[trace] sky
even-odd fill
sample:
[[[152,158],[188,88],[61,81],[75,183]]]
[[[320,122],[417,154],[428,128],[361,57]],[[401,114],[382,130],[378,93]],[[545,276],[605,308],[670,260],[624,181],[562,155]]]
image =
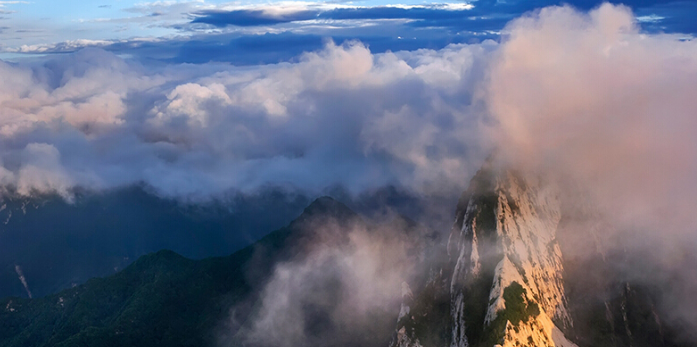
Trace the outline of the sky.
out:
[[[123,57],[133,57],[152,63],[204,63],[213,61],[228,62],[238,65],[252,65],[288,61],[298,57],[302,52],[321,49],[328,38],[340,43],[346,40],[356,39],[370,46],[372,52],[411,50],[422,48],[439,49],[453,43],[473,43],[491,39],[497,40],[507,22],[529,11],[549,5],[568,4],[582,10],[588,10],[599,5],[599,1],[585,0],[557,1],[553,0],[513,1],[427,2],[418,0],[392,1],[237,1],[233,2],[205,0],[187,1],[102,1],[78,0],[70,2],[35,0],[31,1],[0,1],[0,59],[15,60],[43,54],[73,52],[85,47],[100,47]],[[648,32],[683,33],[688,40],[697,30],[694,18],[697,13],[697,1],[636,0],[623,3],[632,9],[642,28]]]

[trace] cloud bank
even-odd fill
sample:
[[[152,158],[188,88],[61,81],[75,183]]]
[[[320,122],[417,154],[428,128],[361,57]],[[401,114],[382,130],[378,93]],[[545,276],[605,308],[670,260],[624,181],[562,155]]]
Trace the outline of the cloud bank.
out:
[[[36,63],[17,64],[1,63],[0,108],[0,146],[1,181],[21,194],[56,191],[67,197],[75,185],[97,190],[144,182],[165,196],[202,198],[229,190],[250,191],[269,185],[290,186],[314,193],[338,184],[356,193],[390,184],[422,192],[439,192],[463,187],[468,173],[476,169],[478,124],[482,106],[474,100],[474,81],[479,80],[488,54],[498,46],[492,42],[479,45],[455,45],[442,50],[375,54],[357,41],[339,45],[329,42],[323,50],[304,54],[298,63],[239,68],[224,64],[174,65],[151,69],[96,48]]]
[[[697,43],[678,41],[674,36],[641,34],[628,8],[605,5],[587,14],[580,14],[569,8],[549,8],[511,23],[509,38],[498,53],[490,73],[491,82],[486,91],[489,108],[497,122],[493,135],[507,159],[519,166],[533,167],[541,171],[562,173],[590,186],[596,199],[604,204],[601,210],[613,210],[614,219],[643,228],[656,230],[677,227],[693,233],[697,230],[697,221],[692,210],[697,204],[697,103],[691,88],[697,80]]]
[[[535,172],[543,172],[562,181],[563,196],[572,211],[580,216],[571,225],[578,247],[565,255],[573,257],[598,257],[596,240],[600,240],[602,253],[616,255],[625,260],[623,274],[627,280],[650,285],[662,294],[661,307],[670,319],[682,322],[685,336],[697,326],[696,303],[691,293],[697,292],[696,258],[692,255],[697,247],[697,215],[693,212],[697,202],[697,100],[694,96],[694,87],[697,83],[697,43],[680,40],[679,36],[645,34],[639,29],[629,8],[606,4],[586,14],[567,7],[546,8],[514,21],[507,27],[509,34],[490,65],[489,81],[484,92],[489,111],[496,121],[490,132],[505,163]]]
[[[230,190],[249,191],[268,185],[287,186],[313,192],[340,185],[356,193],[392,184],[421,194],[457,194],[494,146],[506,156],[546,170],[557,166],[584,179],[600,175],[597,185],[609,198],[641,193],[646,206],[628,205],[627,220],[665,201],[662,210],[676,214],[675,218],[688,219],[697,194],[695,188],[695,102],[690,94],[695,78],[695,43],[674,36],[642,33],[629,9],[607,4],[585,15],[569,7],[549,7],[509,23],[503,43],[455,44],[442,49],[375,53],[359,42],[326,43],[323,50],[303,54],[296,62],[242,67],[220,64],[145,66],[99,49],[85,49],[76,53],[17,64],[0,62],[0,182],[22,194],[56,191],[67,197],[75,185],[97,190],[144,182],[165,196],[203,198]],[[677,200],[683,208],[672,208]]]

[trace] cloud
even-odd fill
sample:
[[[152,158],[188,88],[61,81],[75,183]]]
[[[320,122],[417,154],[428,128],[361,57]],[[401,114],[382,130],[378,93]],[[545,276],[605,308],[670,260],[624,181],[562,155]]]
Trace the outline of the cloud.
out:
[[[0,1],[0,7],[4,7],[7,5],[24,4],[29,4],[29,2],[27,1]]]
[[[469,18],[471,14],[470,10],[475,7],[466,3],[456,7],[455,4],[434,4],[432,5],[410,6],[389,6],[359,7],[340,5],[333,7],[324,6],[319,8],[314,6],[302,7],[292,7],[280,12],[278,7],[265,7],[249,9],[237,9],[228,11],[218,10],[200,11],[194,15],[198,16],[191,22],[209,24],[219,27],[224,27],[229,25],[238,26],[260,26],[312,20],[327,21],[381,19],[397,19],[429,21],[432,26],[438,26],[438,20],[464,20],[469,19],[472,24],[478,18]]]
[[[243,100],[268,100],[287,106],[274,116],[285,119],[295,107],[286,102],[321,93],[322,106],[329,104],[340,120],[362,114],[372,114],[358,133],[365,153],[384,153],[397,177],[409,177],[414,186],[429,186],[423,182],[452,183],[463,169],[460,159],[471,151],[482,153],[495,146],[499,162],[529,174],[540,174],[561,186],[559,193],[567,214],[558,235],[573,231],[575,237],[565,260],[606,259],[619,269],[617,280],[649,286],[660,294],[655,306],[667,327],[684,327],[684,337],[694,340],[697,301],[691,296],[697,291],[696,260],[692,254],[697,246],[697,138],[697,102],[692,93],[697,79],[697,44],[674,35],[648,34],[641,29],[629,7],[606,4],[585,13],[568,6],[545,8],[528,14],[508,24],[502,44],[453,46],[444,50],[383,54],[373,58],[361,46],[345,46],[340,51],[333,48],[306,56],[293,73],[301,78],[292,83],[270,87],[268,76],[255,80],[267,94],[253,94]],[[255,319],[249,343],[263,345],[318,345],[308,337],[303,307],[315,304],[330,312],[324,321],[331,325],[366,321],[366,317],[337,310],[325,302],[342,302],[314,286],[319,283],[351,283],[353,267],[341,267],[353,256],[342,247],[319,247],[306,260],[280,265],[263,293],[259,316]],[[363,92],[380,95],[380,101],[356,112],[342,113],[353,104],[353,95]],[[392,103],[406,97],[415,100],[434,93],[439,97],[428,102]],[[259,102],[247,105],[270,117],[274,114]],[[387,81],[398,83],[394,90],[374,89]],[[380,267],[382,260],[358,268],[369,272]],[[389,299],[398,297],[397,281],[391,282]],[[327,93],[337,82],[343,86],[340,94]],[[354,130],[349,123],[341,123],[342,135]],[[349,302],[375,303],[367,296]],[[457,129],[458,136],[450,137],[443,129]],[[315,301],[305,293],[322,293]],[[400,249],[381,244],[380,250]],[[362,110],[380,109],[379,115]],[[398,170],[403,163],[409,163],[405,171]]]
[[[692,156],[690,98],[692,43],[677,41],[675,36],[642,34],[628,8],[605,6],[584,16],[569,7],[548,8],[516,20],[508,28],[504,46],[489,41],[472,45],[454,44],[442,49],[376,53],[361,43],[328,44],[320,50],[299,55],[295,62],[242,67],[219,64],[144,66],[99,49],[85,49],[73,54],[17,64],[1,63],[0,104],[3,114],[0,125],[4,179],[31,185],[20,176],[24,161],[19,153],[33,143],[54,146],[63,169],[61,182],[76,182],[98,189],[145,181],[167,196],[211,195],[226,190],[252,190],[267,184],[288,184],[317,192],[335,185],[346,185],[353,193],[391,184],[422,192],[459,190],[490,146],[500,146],[511,155],[541,162],[569,161],[570,171],[585,175],[611,167],[616,177],[603,188],[617,197],[637,183],[626,179],[641,171],[645,182],[664,173],[673,178],[652,189],[657,201],[666,200],[692,172],[691,160],[672,160]],[[263,35],[257,41],[240,39],[230,46],[247,49],[258,42],[261,51],[289,36]],[[481,123],[495,120],[495,142],[484,141]],[[602,153],[603,163],[569,158],[593,158],[594,153]],[[307,36],[307,48],[321,44],[321,38]],[[53,186],[37,183],[40,191]],[[579,56],[579,46],[589,53]],[[629,99],[644,100],[625,105]]]
[[[191,23],[204,23],[223,27],[228,25],[245,26],[271,25],[275,24],[292,22],[296,21],[309,20],[317,17],[318,12],[305,10],[281,15],[268,14],[261,10],[243,10],[223,11],[216,10],[212,11],[198,12],[199,17],[195,18]]]
[[[638,8],[636,10],[637,15],[646,18],[652,19],[648,21],[642,21],[642,27],[653,32],[680,33],[693,34],[697,33],[697,25],[693,19],[697,12],[697,4],[689,1],[668,1],[649,4],[646,7]]]
[[[509,164],[563,180],[563,196],[570,210],[591,217],[574,222],[580,244],[574,251],[579,256],[598,257],[594,243],[596,239],[606,240],[605,248],[632,262],[624,271],[626,277],[659,288],[668,317],[689,322],[688,326],[697,327],[697,318],[694,314],[697,303],[688,293],[697,291],[697,278],[691,270],[695,265],[695,259],[689,256],[697,246],[697,218],[693,210],[697,203],[697,106],[692,90],[697,80],[697,44],[674,35],[647,35],[640,30],[629,8],[606,4],[587,13],[581,13],[569,7],[545,8],[511,22],[506,29],[508,33],[490,67],[488,87],[484,91],[489,109],[495,122],[490,133],[499,148],[502,158]],[[594,235],[589,225],[603,225]]]
[[[57,53],[74,52],[80,49],[88,47],[101,47],[113,44],[113,41],[103,40],[92,40],[80,39],[78,40],[73,40],[52,44],[23,45],[16,48],[8,48],[4,51],[14,53]]]
[[[526,1],[495,1],[481,0],[470,3],[443,3],[418,5],[358,6],[345,3],[292,1],[269,4],[211,4],[199,1],[155,2],[144,3],[125,9],[125,16],[74,19],[79,27],[58,29],[48,27],[43,24],[29,28],[32,33],[29,37],[26,28],[18,38],[17,24],[10,20],[7,30],[0,32],[7,37],[1,50],[13,58],[24,55],[74,52],[85,47],[99,47],[119,55],[131,57],[146,63],[205,63],[213,61],[231,62],[237,65],[251,65],[295,61],[302,52],[322,49],[325,40],[340,42],[348,40],[361,40],[374,53],[425,48],[441,49],[450,44],[483,42],[488,39],[498,40],[507,22],[537,8],[562,3],[550,0]],[[642,29],[649,33],[664,32],[684,34],[684,39],[691,39],[696,31],[692,19],[695,10],[690,2],[672,1],[641,1],[627,3],[636,11]],[[602,3],[598,1],[577,0],[566,3],[583,10],[588,10]]]
[[[471,82],[480,71],[474,69],[497,46],[493,42],[480,45],[454,45],[442,50],[375,54],[357,41],[338,45],[329,42],[324,49],[302,55],[298,62],[242,68],[219,64],[163,66],[151,70],[98,49],[87,49],[40,63],[2,64],[3,83],[0,103],[4,116],[0,124],[3,145],[2,162],[21,192],[54,190],[62,192],[76,184],[97,190],[144,181],[166,196],[203,198],[229,190],[252,191],[265,185],[288,185],[315,192],[337,185],[347,187],[353,194],[391,184],[415,191],[444,192],[467,183],[462,177],[475,169],[477,152],[471,144],[477,137],[478,105],[472,102]],[[25,169],[29,164],[20,153],[32,143],[51,145],[61,170],[43,170],[41,175],[29,175]]]
[[[502,47],[491,74],[492,83],[487,93],[491,109],[499,124],[497,137],[510,158],[525,158],[525,162],[540,166],[560,164],[571,173],[587,179],[603,174],[599,189],[609,196],[624,200],[626,196],[641,195],[639,201],[648,204],[637,211],[637,204],[629,204],[634,212],[666,208],[674,213],[692,214],[687,207],[697,198],[697,191],[693,190],[696,176],[697,120],[694,116],[697,104],[690,96],[690,86],[697,76],[697,47],[694,43],[677,40],[673,35],[641,35],[628,8],[605,5],[584,16],[567,7],[544,9],[534,15],[517,20],[510,25],[510,37]],[[629,220],[642,217],[627,210]],[[676,206],[670,199],[689,199]],[[670,206],[660,206],[659,202],[670,202]],[[622,207],[614,207],[620,213]]]
[[[231,339],[252,346],[325,346],[348,345],[378,346],[388,344],[393,328],[405,285],[421,275],[418,268],[423,260],[427,236],[398,222],[377,226],[369,226],[356,220],[340,221],[335,220],[321,221],[313,220],[302,235],[296,245],[298,256],[276,265],[270,278],[261,290],[258,307]],[[230,345],[222,337],[219,345]]]

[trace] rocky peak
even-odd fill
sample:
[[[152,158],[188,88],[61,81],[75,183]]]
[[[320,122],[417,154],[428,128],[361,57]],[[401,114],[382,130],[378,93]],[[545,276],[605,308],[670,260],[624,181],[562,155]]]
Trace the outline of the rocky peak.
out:
[[[489,160],[474,177],[458,204],[455,221],[447,244],[448,263],[440,269],[440,275],[427,285],[427,291],[439,290],[449,298],[449,335],[441,341],[453,347],[504,345],[575,346],[562,334],[562,329],[574,324],[568,312],[564,288],[564,274],[561,251],[556,239],[556,231],[561,217],[560,202],[553,186],[543,185],[539,179],[525,178],[515,171],[497,169]],[[401,332],[395,341],[405,346],[423,345],[424,337],[418,336],[417,329],[410,335],[409,324],[403,324]],[[412,306],[411,315],[436,314],[437,309],[421,313]],[[428,299],[416,294],[411,302]],[[431,293],[434,298],[440,295]]]
[[[498,170],[488,164],[473,178],[466,204],[461,202],[460,206],[466,206],[464,212],[459,213],[462,224],[457,219],[451,233],[449,250],[455,261],[450,288],[454,329],[451,346],[465,346],[486,341],[508,345],[527,344],[533,341],[539,346],[569,345],[553,321],[563,328],[573,324],[568,312],[564,290],[562,256],[556,240],[556,231],[561,217],[560,202],[553,186],[545,186],[537,179],[525,178],[513,170]],[[525,303],[516,314],[526,317],[514,323],[498,316],[511,317],[511,300],[506,300],[506,290],[513,287],[521,289],[515,297]],[[481,303],[472,301],[484,299],[481,293],[475,300],[471,294],[488,292],[484,322],[472,321],[481,319]],[[479,331],[468,330],[468,325],[474,325]],[[479,308],[479,312],[468,312]]]

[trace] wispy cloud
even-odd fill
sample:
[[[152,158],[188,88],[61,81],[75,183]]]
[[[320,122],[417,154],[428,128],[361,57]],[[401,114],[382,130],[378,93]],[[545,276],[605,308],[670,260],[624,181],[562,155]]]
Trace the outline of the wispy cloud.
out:
[[[0,7],[4,7],[5,5],[16,4],[28,4],[31,2],[25,1],[0,1]]]

